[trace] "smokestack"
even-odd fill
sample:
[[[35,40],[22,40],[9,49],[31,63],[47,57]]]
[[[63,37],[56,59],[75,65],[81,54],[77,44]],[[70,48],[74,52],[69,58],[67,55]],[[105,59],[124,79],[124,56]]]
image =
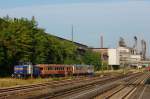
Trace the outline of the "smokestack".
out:
[[[144,60],[146,57],[146,48],[147,50],[146,41],[145,40],[141,40],[142,52],[142,56]]]
[[[101,34],[100,38],[101,42],[100,41],[101,45],[101,48],[103,48],[103,36]]]
[[[134,51],[134,55],[135,54],[139,53],[136,51],[138,51],[137,46],[137,40],[138,40],[136,36],[134,36],[134,40],[135,42],[133,46]]]
[[[134,36],[134,40],[135,42],[133,46],[134,49],[138,48],[137,47],[137,40],[138,40],[136,36]]]

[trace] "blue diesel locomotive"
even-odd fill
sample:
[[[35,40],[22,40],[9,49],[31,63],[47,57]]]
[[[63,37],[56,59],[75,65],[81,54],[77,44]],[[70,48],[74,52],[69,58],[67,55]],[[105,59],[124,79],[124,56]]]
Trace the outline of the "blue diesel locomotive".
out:
[[[26,64],[28,65],[18,65],[14,66],[14,74],[12,74],[12,77],[17,78],[25,78],[32,77],[36,77],[40,76],[40,70],[37,66],[30,64]]]

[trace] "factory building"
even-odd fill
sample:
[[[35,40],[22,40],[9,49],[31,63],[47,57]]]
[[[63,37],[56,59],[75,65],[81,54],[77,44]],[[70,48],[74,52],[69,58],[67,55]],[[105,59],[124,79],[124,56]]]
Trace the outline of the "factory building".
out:
[[[108,63],[108,65],[114,67],[112,68],[121,67],[125,64],[128,65],[132,65],[134,64],[129,64],[130,62],[132,63],[137,62],[142,60],[142,56],[136,52],[133,48],[125,47],[118,47],[116,48],[112,48],[114,49],[108,48],[91,48],[93,51],[101,53],[101,60]]]
[[[126,62],[130,61],[131,62],[141,61],[142,60],[142,56],[138,53],[132,48],[126,47],[119,47],[117,48],[120,54],[120,61],[121,63],[126,61]]]
[[[143,64],[140,64],[140,61],[142,61],[146,59],[146,42],[145,40],[141,40],[141,45],[142,49],[139,49],[138,46],[138,39],[135,35],[134,40],[133,47],[128,47],[125,42],[124,38],[120,37],[120,39],[118,43],[119,46],[115,48],[111,49],[112,48],[103,48],[103,36],[100,37],[101,41],[101,48],[91,48],[93,51],[98,52],[101,54],[101,60],[108,63],[109,67],[111,66],[112,67],[117,67],[121,68],[125,66],[138,66]]]
[[[117,49],[119,53],[120,59],[119,58],[120,62],[120,63],[124,62],[124,61],[129,59],[130,55],[130,48],[126,47],[118,47]]]
[[[142,60],[142,56],[140,55],[130,55],[130,61],[141,61]]]
[[[108,48],[91,48],[92,51],[100,53],[101,57],[101,60],[108,62]]]
[[[141,54],[137,52],[138,51],[133,48],[127,47],[117,47],[117,49],[119,52],[120,60],[119,58],[120,62],[120,67],[123,67],[124,65],[129,66],[134,66],[135,67],[140,65],[142,65],[137,63],[142,60],[142,58]]]

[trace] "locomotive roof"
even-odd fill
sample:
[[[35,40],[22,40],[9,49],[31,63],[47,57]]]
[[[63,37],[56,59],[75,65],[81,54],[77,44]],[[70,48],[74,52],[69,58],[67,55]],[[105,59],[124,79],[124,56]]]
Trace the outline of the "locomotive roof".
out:
[[[18,65],[14,66],[19,68],[20,66],[20,68],[23,67],[27,67],[29,65]]]

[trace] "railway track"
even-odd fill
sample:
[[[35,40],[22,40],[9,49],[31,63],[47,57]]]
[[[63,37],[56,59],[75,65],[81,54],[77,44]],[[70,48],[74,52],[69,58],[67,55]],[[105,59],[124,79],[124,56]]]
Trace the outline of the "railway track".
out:
[[[141,85],[137,87],[135,91],[133,91],[135,92],[131,94],[129,98],[132,99],[149,99],[150,95],[149,93],[150,91],[150,87],[149,83],[150,75],[148,78],[148,83],[147,80],[141,83]],[[146,84],[143,84],[144,83]]]
[[[108,76],[102,78],[102,77],[85,78],[79,78],[72,80],[68,80],[54,81],[41,84],[35,84],[26,86],[14,87],[10,88],[6,88],[0,89],[0,99],[13,98],[43,98],[47,97],[56,98],[62,96],[60,95],[64,95],[63,97],[67,96],[68,93],[73,94],[80,90],[83,91],[88,89],[92,87],[93,86],[97,86],[97,84],[98,82],[101,86],[103,83],[103,86],[106,82],[110,82],[110,80],[114,80],[121,79],[123,77],[127,77],[132,74],[129,74],[125,76],[112,77]],[[137,74],[133,74],[135,75],[139,75],[138,72]],[[125,81],[125,78],[124,79]]]
[[[89,77],[91,78],[85,77],[87,78],[80,77],[82,78],[76,78],[72,80],[65,80],[55,81],[43,83],[28,85],[15,87],[7,88],[1,88],[0,91],[0,99],[12,97],[12,96],[25,95],[33,91],[46,89],[48,88],[55,89],[60,86],[64,86],[74,84],[72,83],[87,82],[91,80],[99,79],[103,80],[111,78],[107,76],[105,77],[91,77],[93,78]]]
[[[117,86],[118,84],[114,81],[118,81],[118,79],[125,80],[131,79],[136,76],[140,75],[141,74],[136,74],[133,76],[130,75],[128,78],[128,76],[121,78],[123,77],[120,77],[112,79],[104,80],[100,82],[96,81],[98,82],[94,81],[89,84],[84,84],[84,86],[78,86],[77,88],[66,90],[61,91],[51,94],[44,95],[38,98],[47,99],[86,99],[90,98],[94,96],[95,96],[95,91],[100,90],[98,89],[102,90],[103,88],[103,87],[107,87],[107,89],[109,85],[109,88],[112,88]],[[86,97],[88,95],[91,94],[91,97],[90,96]],[[110,83],[110,81],[112,82],[114,83]],[[102,87],[100,87],[101,85]]]
[[[119,85],[110,90],[109,90],[106,92],[96,97],[95,99],[131,99],[131,97],[137,89],[139,86],[140,88],[144,86],[144,84],[145,80],[149,78],[150,76],[150,74],[145,74],[143,75],[139,76],[141,77],[136,77],[128,81],[123,82]],[[135,98],[133,99],[137,99],[139,98]]]

